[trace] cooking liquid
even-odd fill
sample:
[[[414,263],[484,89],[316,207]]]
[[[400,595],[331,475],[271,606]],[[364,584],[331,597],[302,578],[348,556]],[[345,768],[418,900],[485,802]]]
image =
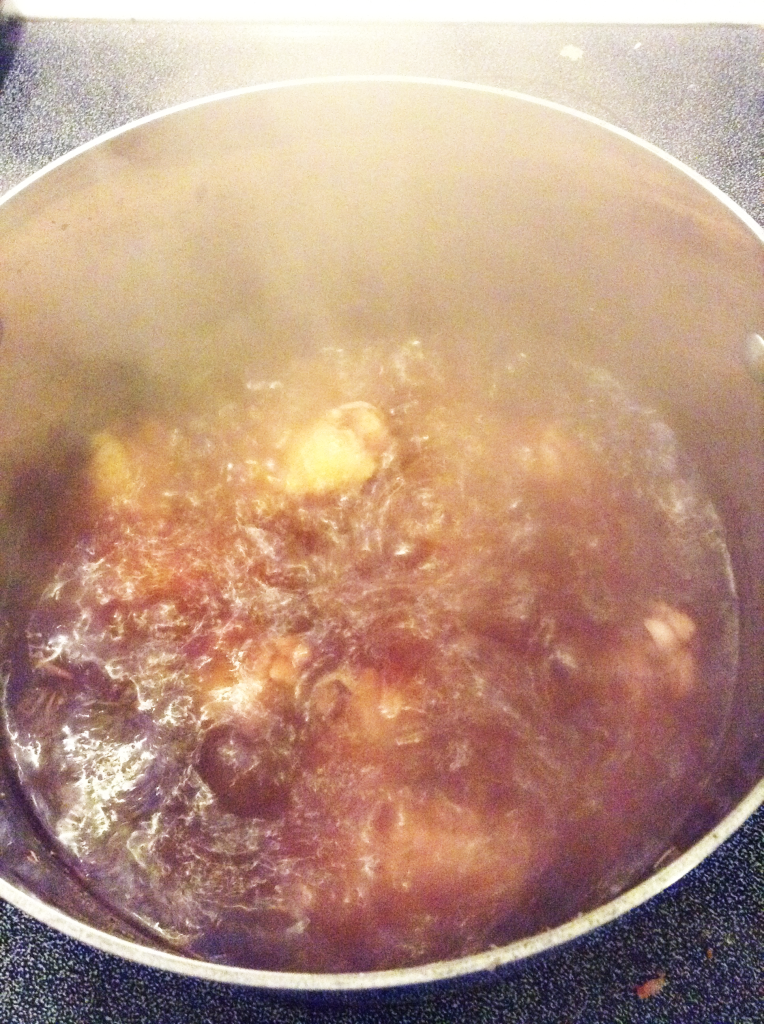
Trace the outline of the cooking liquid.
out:
[[[721,526],[665,426],[603,373],[568,366],[546,373],[521,357],[476,385],[432,348],[412,342],[394,350],[328,351],[290,368],[278,382],[250,382],[239,401],[178,423],[150,421],[95,437],[89,471],[89,527],[68,551],[26,626],[28,658],[8,696],[7,719],[18,776],[40,820],[69,860],[105,899],[191,954],[238,965],[288,970],[349,971],[398,967],[471,953],[553,925],[607,899],[643,875],[669,846],[713,764],[736,662],[736,603]]]

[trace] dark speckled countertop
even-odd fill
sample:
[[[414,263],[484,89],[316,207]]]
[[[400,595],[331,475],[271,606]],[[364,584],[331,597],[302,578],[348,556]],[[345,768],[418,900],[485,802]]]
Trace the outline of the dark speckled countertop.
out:
[[[405,74],[470,81],[512,88],[587,111],[651,141],[701,172],[764,224],[764,28],[703,26],[318,25],[306,26],[41,21],[25,23],[8,19],[0,23],[0,193],[68,150],[130,120],[188,99],[258,82],[340,74]],[[700,867],[647,905],[571,945],[481,985],[451,984],[427,992],[344,997],[325,1002],[234,988],[163,973],[118,960],[63,937],[7,905],[0,903],[0,1021],[15,1024],[114,1024],[359,1022],[585,1024],[667,1023],[672,1024],[746,1024],[764,1021],[764,813],[760,812]],[[666,979],[660,991],[644,999],[640,985],[657,976]]]

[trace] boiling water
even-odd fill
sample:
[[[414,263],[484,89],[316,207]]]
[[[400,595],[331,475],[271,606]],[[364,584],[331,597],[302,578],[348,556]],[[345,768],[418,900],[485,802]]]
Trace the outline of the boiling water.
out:
[[[553,374],[521,356],[476,382],[431,347],[412,342],[393,349],[331,350],[293,365],[277,381],[250,379],[233,402],[199,416],[119,425],[93,438],[80,492],[85,495],[80,535],[57,555],[57,568],[29,617],[6,708],[12,751],[23,788],[52,840],[101,897],[190,954],[245,966],[314,971],[385,969],[470,953],[546,928],[606,899],[644,874],[670,845],[713,764],[736,663],[736,602],[720,523],[665,425],[603,373],[567,365]]]

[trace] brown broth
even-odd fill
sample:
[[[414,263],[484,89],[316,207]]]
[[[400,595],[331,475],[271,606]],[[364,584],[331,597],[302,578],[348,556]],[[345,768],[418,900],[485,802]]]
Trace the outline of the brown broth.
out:
[[[290,367],[278,382],[251,382],[236,402],[179,422],[144,421],[94,438],[86,486],[89,528],[68,549],[26,626],[27,656],[7,706],[12,749],[21,781],[45,829],[105,899],[193,955],[248,966],[318,972],[391,968],[470,953],[551,926],[610,897],[645,874],[669,847],[713,765],[736,664],[736,601],[720,523],[666,426],[603,373],[570,365],[551,372],[522,358],[469,384],[433,347],[413,342],[394,349],[331,350]],[[316,478],[316,450],[329,468]]]

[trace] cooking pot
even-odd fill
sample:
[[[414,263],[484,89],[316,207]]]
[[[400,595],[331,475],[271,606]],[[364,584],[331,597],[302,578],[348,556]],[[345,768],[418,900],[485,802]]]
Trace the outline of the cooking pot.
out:
[[[9,678],[17,619],[49,569],[35,538],[55,532],[67,516],[66,465],[56,455],[66,437],[96,430],[118,415],[196,403],[225,389],[249,367],[274,373],[286,358],[350,339],[438,338],[463,364],[498,360],[511,348],[553,365],[568,357],[608,371],[671,426],[703,479],[725,528],[740,605],[740,658],[725,731],[712,775],[661,857],[615,899],[540,934],[470,957],[401,970],[352,974],[297,974],[226,966],[181,956],[136,922],[106,905],[62,860],[30,813],[6,755],[0,764],[0,895],[37,918],[88,943],[140,962],[210,979],[287,989],[341,990],[413,984],[493,969],[568,941],[650,898],[698,864],[764,801],[764,404],[756,367],[764,321],[764,232],[733,202],[678,161],[617,129],[563,107],[497,89],[415,79],[358,78],[307,81],[252,88],[181,106],[109,134],[51,165],[8,194],[0,207],[0,383],[5,397],[0,412],[2,627],[4,678]]]

